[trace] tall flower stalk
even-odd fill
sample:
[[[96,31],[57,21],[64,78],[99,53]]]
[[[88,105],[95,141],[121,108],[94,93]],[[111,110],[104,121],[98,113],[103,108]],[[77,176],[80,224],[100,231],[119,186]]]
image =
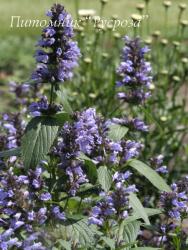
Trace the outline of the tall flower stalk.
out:
[[[145,60],[145,54],[149,51],[148,47],[142,47],[141,42],[138,38],[132,40],[127,36],[124,38],[125,42],[125,46],[122,53],[122,60],[117,70],[117,74],[119,75],[119,79],[116,84],[116,85],[122,89],[122,91],[118,93],[118,98],[126,102],[136,104],[143,104],[150,96],[150,88],[152,79],[151,72],[151,67],[150,63]]]
[[[37,50],[35,56],[37,62],[37,66],[36,70],[32,73],[32,80],[38,83],[51,83],[50,104],[52,104],[54,99],[53,94],[55,90],[59,89],[59,84],[71,79],[73,76],[73,69],[77,66],[77,62],[80,56],[80,51],[77,45],[77,42],[74,42],[72,39],[74,35],[73,30],[73,21],[70,14],[68,14],[62,5],[58,4],[54,4],[50,10],[45,14],[50,18],[49,25],[44,28],[40,39],[36,45],[41,48]]]

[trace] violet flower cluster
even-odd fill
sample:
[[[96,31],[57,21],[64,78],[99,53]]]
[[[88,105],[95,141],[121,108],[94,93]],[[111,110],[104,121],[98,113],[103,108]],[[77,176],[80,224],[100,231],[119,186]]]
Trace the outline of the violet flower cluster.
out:
[[[188,177],[185,177],[184,179],[178,182],[171,185],[172,191],[173,192],[162,192],[160,199],[160,204],[162,208],[163,208],[166,215],[168,217],[173,219],[182,220],[185,218],[183,217],[187,217],[188,211],[188,188],[187,190],[188,184]]]
[[[119,66],[117,70],[119,77],[119,81],[117,81],[117,87],[121,87],[123,91],[118,93],[118,98],[126,102],[137,104],[142,104],[149,96],[150,98],[150,93],[149,89],[151,84],[152,79],[151,74],[151,67],[150,63],[145,60],[145,55],[150,50],[146,47],[142,47],[141,42],[139,38],[134,39],[130,39],[127,35],[124,39],[125,41],[125,46],[122,53],[122,61]]]
[[[1,129],[0,130],[0,151],[2,151],[8,149],[19,147],[21,143],[21,138],[26,125],[26,122],[23,120],[22,115],[21,113],[10,114],[6,114],[6,113],[2,115],[2,119],[0,122]]]
[[[113,177],[114,185],[114,190],[107,193],[104,192],[100,193],[101,200],[98,202],[96,206],[92,208],[91,214],[89,218],[89,224],[94,224],[100,226],[102,226],[111,219],[113,223],[117,223],[117,220],[125,219],[128,215],[131,208],[129,204],[129,197],[130,193],[133,193],[138,191],[135,185],[127,185],[126,182],[130,176],[132,174],[128,171],[124,173],[116,172]]]
[[[29,110],[30,114],[34,117],[44,115],[52,115],[60,111],[61,111],[62,108],[61,105],[51,104],[48,102],[48,100],[46,96],[43,96],[38,102],[34,102],[29,105]]]
[[[98,165],[103,165],[107,164],[111,165],[118,164],[116,165],[122,164],[133,158],[138,156],[143,146],[141,143],[135,141],[122,139],[121,141],[115,142],[108,138],[109,124],[113,124],[106,121],[101,117],[97,116],[96,109],[90,108],[80,113],[76,113],[74,122],[72,124],[66,123],[61,131],[59,141],[54,153],[58,155],[60,159],[60,168],[66,173],[69,178],[67,184],[69,188],[71,195],[75,195],[77,190],[81,184],[85,183],[88,181],[85,174],[83,170],[83,164],[82,160],[78,160],[81,153],[86,155]]]
[[[16,102],[23,105],[27,104],[28,100],[28,96],[30,92],[30,85],[26,84],[18,84],[15,82],[10,82],[9,85],[10,92],[14,94],[16,98]]]
[[[21,174],[14,175],[15,167],[1,171],[0,178],[0,211],[1,213],[0,226],[2,230],[0,236],[0,243],[1,249],[9,249],[14,246],[25,250],[34,249],[47,249],[43,247],[41,242],[36,243],[35,241],[38,237],[36,233],[40,229],[36,229],[43,225],[51,218],[55,218],[59,220],[65,220],[65,214],[61,212],[58,206],[54,207],[45,203],[52,199],[51,195],[48,191],[48,188],[43,177],[43,170],[39,167],[34,171],[31,169],[27,175]],[[27,239],[22,238],[23,231],[27,235]],[[32,247],[36,244],[35,248]]]
[[[45,83],[49,82],[52,83],[63,82],[69,80],[73,77],[73,69],[77,66],[77,62],[80,56],[80,51],[77,45],[77,43],[72,40],[73,36],[72,18],[65,10],[63,6],[59,4],[54,4],[52,8],[47,12],[47,16],[51,18],[48,26],[43,29],[42,36],[37,45],[42,48],[38,49],[35,56],[37,63],[37,67],[32,76],[32,80],[38,83]]]
[[[148,132],[149,130],[149,126],[145,124],[145,122],[138,118],[134,118],[130,119],[126,118],[113,118],[112,121],[113,122],[120,125],[124,126],[128,128],[132,131]]]

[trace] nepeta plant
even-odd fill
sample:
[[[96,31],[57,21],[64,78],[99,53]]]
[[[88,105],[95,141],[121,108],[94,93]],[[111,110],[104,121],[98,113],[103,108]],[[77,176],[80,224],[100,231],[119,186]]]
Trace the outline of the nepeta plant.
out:
[[[60,4],[55,4],[47,14],[51,19],[48,27],[43,30],[42,37],[38,44],[42,48],[36,52],[37,68],[32,75],[34,82],[40,85],[44,83],[51,83],[51,88],[49,96],[40,96],[40,100],[29,105],[28,112],[32,117],[25,129],[25,123],[19,120],[15,122],[6,115],[1,123],[6,132],[1,138],[1,142],[0,164],[1,169],[0,178],[0,209],[1,213],[0,224],[1,231],[0,238],[0,245],[2,249],[68,249],[142,249],[151,243],[145,242],[143,227],[150,225],[149,217],[162,213],[166,216],[172,218],[183,218],[187,215],[186,194],[183,186],[179,184],[169,187],[164,180],[158,173],[166,173],[167,169],[163,164],[161,155],[150,160],[156,171],[137,159],[144,146],[135,135],[139,132],[148,132],[149,128],[142,119],[129,117],[121,118],[108,118],[96,113],[96,108],[88,107],[83,110],[73,111],[66,98],[65,93],[60,91],[59,83],[72,79],[74,68],[80,55],[77,45],[72,39],[73,33],[70,16]],[[117,95],[123,100],[139,105],[143,104],[150,95],[148,90],[152,81],[150,64],[144,59],[148,49],[142,46],[139,38],[131,39],[126,37],[126,45],[123,51],[122,61],[117,71],[120,77],[118,84],[125,90]],[[161,209],[145,208],[142,204],[145,197],[139,197],[139,187],[134,183],[135,171],[141,174],[161,191],[160,205]],[[162,246],[166,232],[165,225],[162,225],[163,233],[159,246]],[[10,161],[10,157],[15,157],[14,161]],[[20,96],[21,89],[16,93]],[[61,104],[57,101],[61,98]]]

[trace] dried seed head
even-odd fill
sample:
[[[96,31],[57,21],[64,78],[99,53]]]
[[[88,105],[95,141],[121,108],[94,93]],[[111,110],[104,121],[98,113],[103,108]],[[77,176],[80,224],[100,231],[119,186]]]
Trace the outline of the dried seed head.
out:
[[[101,0],[101,3],[104,5],[108,3],[108,0]]]
[[[161,44],[165,46],[168,44],[168,40],[166,39],[161,39]]]
[[[179,76],[173,76],[173,78],[171,78],[175,81],[173,82],[180,82],[181,78],[180,80]]]
[[[142,16],[138,14],[132,14],[131,17],[133,21],[141,21],[142,20]]]
[[[187,64],[188,64],[188,58],[182,58],[182,63]]]
[[[107,53],[103,53],[102,56],[104,58],[108,58],[109,56],[109,54]]]
[[[155,38],[158,38],[161,34],[162,33],[158,30],[156,31],[151,35]]]
[[[185,10],[187,8],[187,4],[183,3],[180,3],[179,6],[180,10]]]
[[[166,122],[167,121],[167,117],[165,116],[161,116],[160,119],[162,122]]]
[[[91,64],[92,63],[92,59],[87,57],[88,58],[84,58],[84,62],[87,64]]]
[[[152,43],[152,38],[149,38],[145,40],[145,44],[147,45],[151,45]]]
[[[155,89],[155,85],[153,84],[152,83],[149,87],[150,90],[154,90]]]
[[[169,8],[172,4],[172,2],[170,1],[164,1],[163,4],[165,8]]]
[[[188,25],[188,20],[181,20],[180,24],[181,24],[183,28],[187,27]]]
[[[168,75],[168,71],[166,70],[162,70],[161,73],[163,75]]]
[[[109,24],[108,23],[107,28],[108,30],[112,30],[113,29],[113,25]]]
[[[121,38],[121,37],[120,33],[116,32],[116,34],[115,32],[113,36],[115,36],[113,37],[117,39]]]
[[[180,42],[176,41],[173,41],[173,44],[176,48],[180,46]]]
[[[116,14],[112,16],[113,21],[114,20],[117,20],[118,18],[118,14],[117,16]]]
[[[136,7],[137,9],[137,10],[141,11],[145,8],[145,4],[141,3],[139,5],[138,3]]]
[[[78,10],[78,12],[79,16],[84,17],[90,17],[95,15],[96,13],[97,12],[93,9],[82,9]]]

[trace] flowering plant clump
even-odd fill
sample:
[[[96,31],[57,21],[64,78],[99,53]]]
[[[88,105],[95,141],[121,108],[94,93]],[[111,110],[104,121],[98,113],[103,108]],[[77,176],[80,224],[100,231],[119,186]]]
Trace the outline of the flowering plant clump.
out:
[[[188,177],[169,186],[161,176],[168,173],[167,166],[163,164],[163,155],[154,156],[148,161],[150,166],[137,159],[142,157],[142,152],[146,146],[139,137],[139,133],[150,134],[149,127],[144,120],[135,116],[135,112],[124,112],[116,117],[100,115],[95,107],[86,107],[81,110],[74,110],[69,103],[66,93],[59,83],[71,80],[74,76],[73,71],[81,54],[76,42],[72,41],[74,33],[71,24],[71,17],[60,4],[56,4],[46,13],[50,20],[49,25],[42,32],[42,37],[38,44],[41,48],[36,52],[37,69],[33,72],[31,85],[25,84],[19,87],[14,82],[10,85],[18,100],[17,105],[23,108],[19,113],[2,115],[0,137],[0,248],[4,250],[9,249],[39,250],[52,249],[141,249],[180,249],[185,245],[186,232],[182,229],[183,221],[187,218],[188,186]],[[123,90],[118,93],[118,98],[139,107],[145,103],[147,98],[151,96],[150,89],[152,83],[151,64],[145,60],[145,54],[149,52],[148,48],[142,46],[141,40],[137,38],[132,39],[126,36],[121,63],[117,70],[119,81],[115,84]],[[143,205],[147,197],[143,197],[142,188],[147,182],[155,188],[156,195],[150,197],[153,201],[147,203],[148,207]],[[33,85],[36,89],[35,94],[30,94]],[[151,219],[157,225],[153,228],[150,223]],[[44,83],[49,83],[49,86],[42,87]],[[124,108],[128,107],[123,102]],[[151,237],[147,238],[148,232]]]

